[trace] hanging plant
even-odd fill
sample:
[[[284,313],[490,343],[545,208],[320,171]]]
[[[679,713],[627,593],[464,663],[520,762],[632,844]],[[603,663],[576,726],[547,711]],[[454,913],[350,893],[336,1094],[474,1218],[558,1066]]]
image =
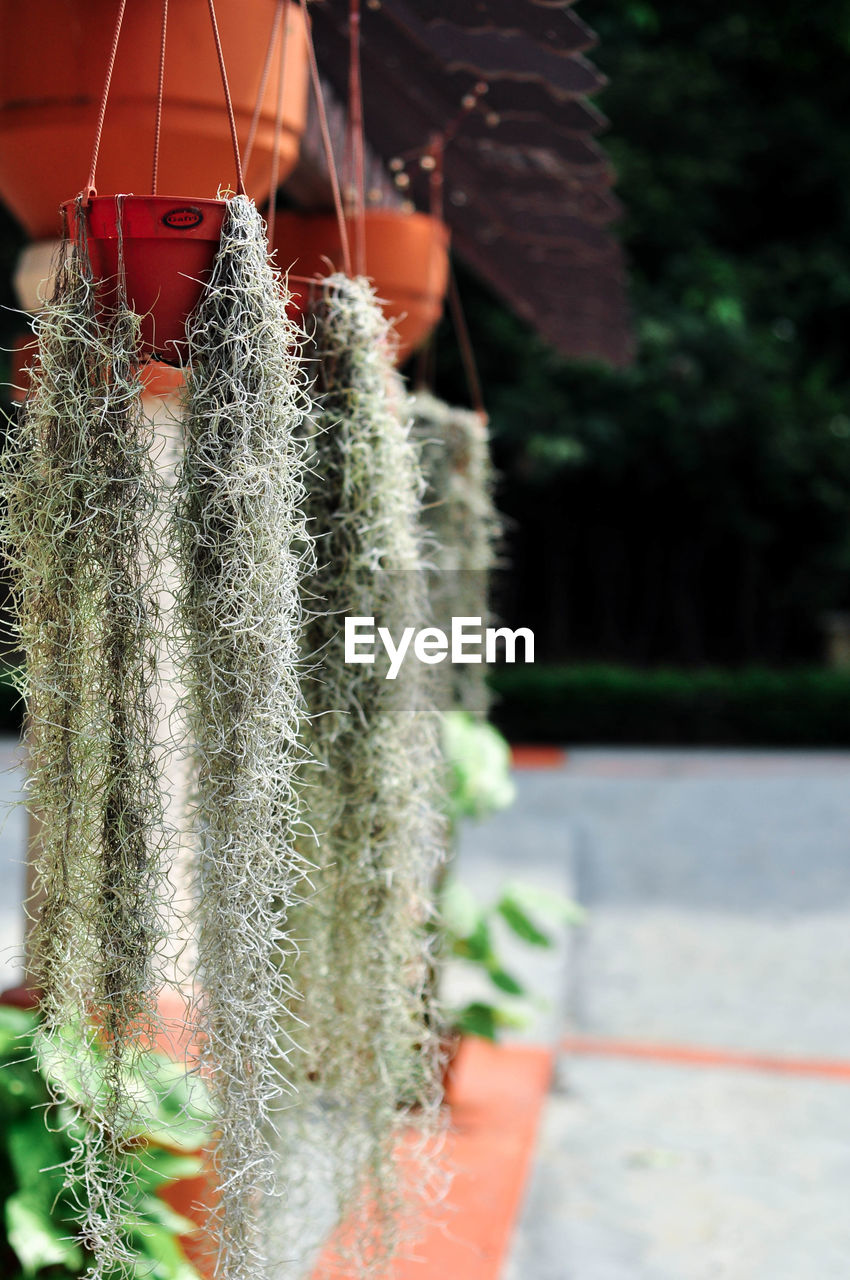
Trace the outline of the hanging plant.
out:
[[[482,414],[449,406],[428,392],[419,391],[412,397],[413,429],[427,483],[422,513],[434,541],[429,553],[429,597],[436,624],[450,631],[452,617],[478,617],[484,627],[490,622],[490,577],[497,563],[498,546],[501,536],[501,520],[493,499],[495,476],[490,456],[486,421]],[[490,702],[485,665],[481,664],[446,664],[437,671],[444,706],[462,710],[485,721]]]
[[[220,1131],[214,1157],[220,1185],[221,1274],[229,1280],[253,1280],[265,1263],[265,1217],[274,1204],[274,1166],[267,1134],[270,1111],[286,1086],[278,1058],[284,1020],[291,1008],[293,944],[286,925],[310,867],[294,847],[299,812],[295,788],[301,756],[302,702],[299,681],[301,610],[299,584],[309,560],[310,541],[303,512],[304,445],[300,428],[309,403],[297,335],[286,314],[287,297],[268,259],[264,225],[252,203],[239,195],[228,203],[218,257],[188,331],[190,374],[184,415],[185,455],[178,488],[177,559],[182,578],[179,601],[186,647],[185,679],[197,761],[197,825],[200,842],[196,871],[200,1019],[209,1084]]]
[[[265,228],[244,187],[213,1],[209,1],[236,160],[238,194],[229,200],[174,199],[160,196],[97,196],[94,185],[98,144],[126,0],[120,2],[88,184],[64,210],[72,231],[53,300],[37,323],[40,351],[19,437],[6,462],[10,542],[20,586],[19,622],[34,740],[32,801],[44,827],[40,866],[44,908],[34,936],[34,978],[41,986],[57,1103],[82,1098],[90,1124],[76,1142],[65,1185],[87,1187],[80,1213],[92,1280],[135,1274],[125,1241],[132,1200],[125,1149],[135,1140],[138,1081],[130,1071],[155,1033],[163,904],[171,894],[165,877],[160,750],[154,706],[156,660],[163,653],[156,621],[158,547],[147,532],[160,530],[162,497],[151,458],[153,428],[142,413],[140,365],[152,354],[192,365],[185,406],[185,456],[178,484],[174,550],[182,576],[179,599],[189,715],[197,749],[197,875],[198,1021],[218,1135],[214,1154],[221,1187],[218,1274],[228,1280],[252,1279],[266,1264],[263,1218],[274,1167],[265,1130],[271,1103],[280,1094],[279,1033],[290,982],[286,917],[305,869],[294,847],[294,777],[302,752],[297,659],[300,645],[299,579],[310,544],[301,509],[304,446],[299,433],[308,400],[299,352],[279,276],[269,264]]]
[[[82,1240],[93,1255],[92,1278],[129,1262],[125,1236],[130,1203],[127,1152],[137,1130],[131,1074],[141,1069],[156,1023],[164,835],[154,733],[152,662],[157,640],[155,594],[145,572],[157,559],[146,533],[157,502],[157,482],[151,459],[151,432],[142,412],[137,358],[139,323],[121,290],[106,309],[94,287],[83,218],[65,247],[54,295],[35,325],[39,346],[32,391],[2,465],[8,507],[4,534],[17,588],[16,624],[27,662],[23,679],[30,733],[29,803],[40,820],[38,884],[41,912],[32,932],[30,981],[42,991],[43,1047],[66,1065],[91,1125],[82,1137],[74,1130],[65,1184],[87,1188],[80,1206]]]
[[[322,773],[313,771],[302,794],[318,844],[317,893],[296,919],[304,944],[297,971],[306,1052],[293,1064],[303,1104],[287,1124],[281,1141],[291,1164],[299,1144],[316,1141],[316,1125],[330,1126],[337,1216],[345,1225],[336,1242],[336,1274],[348,1277],[379,1274],[393,1251],[406,1192],[399,1174],[399,1135],[411,1123],[428,1128],[439,1098],[437,1036],[427,1001],[429,887],[441,840],[433,790],[440,767],[435,718],[420,664],[408,664],[392,682],[380,665],[347,665],[343,649],[343,619],[351,615],[368,616],[394,632],[422,623],[426,607],[418,520],[421,480],[407,424],[407,398],[392,365],[389,327],[367,281],[335,274],[321,284],[313,316],[319,414],[311,447],[308,516],[316,540],[318,568],[310,586],[316,613],[309,627],[306,646],[316,666],[306,686],[311,720],[311,747]],[[421,1193],[428,1174],[419,1167],[407,1171]]]

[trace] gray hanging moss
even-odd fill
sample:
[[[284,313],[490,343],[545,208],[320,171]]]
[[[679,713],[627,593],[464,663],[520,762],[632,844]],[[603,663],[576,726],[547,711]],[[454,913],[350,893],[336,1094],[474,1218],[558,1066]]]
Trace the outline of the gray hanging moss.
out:
[[[296,1164],[298,1145],[322,1132],[332,1149],[337,1220],[342,1221],[330,1274],[347,1277],[383,1275],[401,1230],[408,1193],[424,1194],[429,1170],[407,1153],[408,1186],[400,1172],[396,1145],[407,1127],[429,1130],[439,1099],[436,1022],[428,1004],[430,885],[442,842],[434,795],[440,769],[436,719],[423,666],[410,659],[395,681],[384,680],[386,666],[345,664],[342,626],[347,615],[368,616],[397,635],[404,626],[421,626],[427,616],[419,515],[422,484],[415,447],[409,437],[408,400],[390,359],[388,326],[366,281],[334,274],[325,283],[313,317],[319,414],[312,443],[308,511],[319,563],[310,587],[316,612],[306,639],[315,668],[306,686],[311,719],[311,749],[322,770],[312,770],[303,798],[318,842],[304,845],[320,863],[316,895],[296,919],[303,945],[297,978],[303,998],[304,1053],[295,1065],[303,1102],[283,1132],[284,1159]]]
[[[176,558],[183,578],[178,601],[185,640],[185,677],[197,762],[197,826],[200,846],[196,869],[199,1010],[205,1060],[219,1131],[214,1160],[222,1192],[219,1209],[221,1247],[217,1275],[228,1280],[254,1280],[266,1267],[266,1214],[274,1208],[275,1177],[267,1130],[270,1114],[286,1085],[288,1047],[281,1067],[279,1048],[294,998],[290,968],[296,949],[286,922],[310,868],[294,846],[297,823],[296,776],[303,754],[299,658],[301,647],[300,580],[311,563],[303,506],[304,452],[302,420],[309,406],[302,357],[278,276],[268,261],[264,226],[252,203],[239,195],[229,202],[219,251],[209,284],[189,326],[190,375],[185,406],[185,456],[178,487]]]
[[[412,396],[413,429],[427,483],[422,515],[434,541],[429,548],[429,597],[435,622],[448,631],[453,617],[480,617],[485,627],[490,621],[490,576],[497,563],[498,547],[502,532],[501,520],[494,502],[495,475],[490,456],[486,423],[478,413],[450,406],[423,390]],[[462,709],[482,720],[487,718],[490,700],[484,664],[445,664],[437,670],[442,705]]]
[[[139,1128],[131,1074],[139,1071],[156,1026],[164,836],[154,733],[152,663],[157,641],[155,595],[145,575],[157,558],[147,539],[157,498],[150,428],[142,413],[137,364],[139,322],[121,299],[113,312],[98,311],[82,218],[79,236],[64,248],[53,298],[35,324],[40,347],[30,396],[4,458],[5,548],[15,578],[18,639],[27,659],[23,685],[27,706],[30,754],[29,805],[40,822],[36,895],[42,906],[32,931],[30,980],[42,990],[42,1051],[50,1060],[57,1101],[63,1101],[75,1150],[66,1173],[69,1188],[81,1188],[80,1217],[84,1242],[94,1255],[92,1278],[131,1274],[132,1260],[122,1239],[131,1212],[126,1154]],[[90,1123],[82,1129],[73,1124],[74,1106],[81,1107]]]

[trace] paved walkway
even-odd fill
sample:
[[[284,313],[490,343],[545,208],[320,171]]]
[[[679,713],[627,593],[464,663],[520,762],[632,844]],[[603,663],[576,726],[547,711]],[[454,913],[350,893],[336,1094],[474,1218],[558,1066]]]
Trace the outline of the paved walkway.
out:
[[[585,927],[561,934],[552,954],[506,945],[506,957],[547,1001],[525,1034],[532,1039],[576,1037],[593,1053],[562,1053],[538,1146],[535,1171],[505,1280],[850,1280],[850,1080],[824,1077],[802,1063],[799,1073],[784,1074],[730,1065],[682,1065],[675,1053],[687,1047],[850,1062],[850,755],[580,751],[561,769],[518,773],[518,804],[489,823],[465,828],[459,863],[461,877],[484,897],[510,878],[574,894],[590,911]],[[20,943],[23,815],[13,810],[0,831],[0,946]],[[20,774],[1,774],[6,797],[20,786]],[[12,743],[0,748],[0,768],[13,762]]]
[[[502,875],[571,887],[590,915],[561,951],[559,1020],[550,1015],[537,1032],[575,1036],[595,1053],[562,1053],[537,1152],[536,1168],[506,1280],[842,1280],[850,1275],[850,1218],[845,1205],[850,1176],[850,1078],[825,1078],[803,1062],[797,1075],[726,1065],[677,1065],[678,1050],[694,1046],[796,1059],[850,1059],[850,755],[580,751],[560,770],[518,774],[519,800],[512,812],[465,833],[460,872],[469,882],[493,883]],[[550,995],[559,983],[546,967],[537,976]]]

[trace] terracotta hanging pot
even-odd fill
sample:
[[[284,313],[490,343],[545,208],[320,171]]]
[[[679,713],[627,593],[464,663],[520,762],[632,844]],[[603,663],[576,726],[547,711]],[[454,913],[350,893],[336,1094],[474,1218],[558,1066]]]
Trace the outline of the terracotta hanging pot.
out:
[[[38,341],[30,335],[16,338],[13,343],[11,357],[10,398],[13,404],[23,403],[29,393],[31,385],[31,370],[38,357]],[[142,368],[140,374],[143,387],[143,396],[153,402],[167,400],[179,395],[185,383],[184,370],[151,359]]]
[[[205,280],[209,277],[218,247],[226,205],[224,200],[179,199],[161,196],[118,196],[94,196],[83,213],[87,221],[86,240],[95,278],[102,282],[100,300],[106,307],[116,299],[120,266],[119,253],[123,259],[123,281],[129,307],[141,316],[142,353],[172,363],[180,360],[185,343],[186,320],[199,300]],[[73,234],[76,211],[74,200],[62,205]]]
[[[0,197],[35,239],[53,237],[59,233],[59,206],[86,172],[118,0],[0,0]],[[213,40],[205,21],[205,0],[170,0],[165,73],[164,129],[158,189],[215,197],[220,186],[232,182],[232,152],[222,120],[221,89]],[[128,4],[111,90],[109,115],[97,165],[101,191],[149,191],[160,40],[159,4],[144,0]],[[255,108],[277,0],[217,0],[217,11],[239,137],[245,142]],[[305,29],[299,5],[289,2],[279,180],[283,180],[294,165],[305,120],[308,76]],[[245,188],[260,203],[269,193],[278,84],[274,72],[268,78]]]
[[[427,338],[441,317],[448,281],[449,230],[440,220],[423,213],[405,213],[394,210],[369,210],[365,218],[365,274],[372,279],[387,316],[394,322],[399,344],[398,363],[402,362]],[[297,278],[321,277],[342,269],[342,248],[338,223],[334,215],[287,212],[276,215],[273,240],[279,266]],[[303,311],[309,303],[310,286],[301,279],[290,280],[295,308]],[[355,242],[355,222],[348,220],[350,242]]]
[[[123,229],[125,285],[131,306],[142,316],[142,336],[147,355],[160,351],[173,361],[184,338],[185,320],[199,298],[200,286],[211,268],[222,226],[223,202],[146,196],[94,197],[88,212],[87,246],[95,277],[107,282],[102,290],[102,302],[110,302],[109,281],[117,279],[119,210]],[[37,314],[51,294],[62,241],[54,240],[29,243],[21,253],[13,275],[16,297],[24,311]],[[12,356],[12,399],[22,401],[30,382],[25,372],[37,350],[36,340],[30,336],[16,341]],[[69,230],[74,232],[75,202],[69,201],[64,204]],[[165,378],[169,393],[182,377],[179,371],[167,371],[175,376]]]

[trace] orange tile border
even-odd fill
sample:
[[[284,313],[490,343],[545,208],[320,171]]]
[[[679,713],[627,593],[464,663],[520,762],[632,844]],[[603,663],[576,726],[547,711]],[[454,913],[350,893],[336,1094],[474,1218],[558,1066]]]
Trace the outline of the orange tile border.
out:
[[[511,766],[516,769],[556,769],[563,768],[568,760],[568,753],[562,748],[550,745],[517,744],[511,746]]]
[[[521,1208],[535,1147],[542,1109],[552,1079],[554,1052],[549,1048],[521,1045],[496,1045],[474,1038],[464,1040],[452,1070],[449,1094],[451,1121],[441,1160],[454,1175],[441,1218],[415,1246],[415,1258],[396,1261],[391,1280],[497,1280],[501,1276]]]
[[[409,1245],[408,1256],[397,1258],[388,1272],[389,1280],[498,1280],[503,1272],[531,1166],[543,1104],[552,1079],[555,1049],[521,1045],[495,1045],[473,1037],[464,1039],[452,1066],[447,1096],[450,1108],[449,1126],[438,1157],[440,1166],[452,1175],[447,1197],[432,1213],[432,1220],[423,1224],[422,1235]],[[348,1280],[347,1272],[329,1245],[315,1269],[314,1280],[331,1274],[337,1280]]]
[[[782,1056],[765,1053],[720,1049],[689,1045],[657,1043],[604,1037],[582,1036],[569,1036],[562,1039],[560,1046],[563,1052],[591,1056],[612,1057],[647,1060],[669,1065],[722,1068],[737,1068],[771,1073],[836,1079],[850,1082],[850,1060]]]

